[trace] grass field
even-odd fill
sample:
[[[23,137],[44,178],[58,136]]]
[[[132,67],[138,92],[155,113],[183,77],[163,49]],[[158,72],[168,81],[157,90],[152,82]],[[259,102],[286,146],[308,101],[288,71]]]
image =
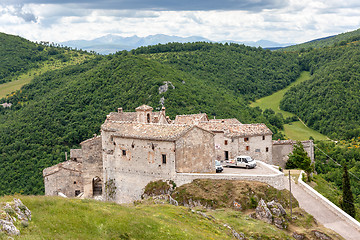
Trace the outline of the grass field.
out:
[[[0,84],[0,98],[6,97],[9,93],[10,94],[15,91],[18,90],[24,85],[30,82],[33,77],[27,77],[29,78],[25,78],[18,80],[2,84]]]
[[[292,113],[280,110],[280,102],[285,94],[290,88],[303,82],[310,79],[311,76],[309,72],[304,71],[296,81],[291,84],[286,88],[279,91],[271,95],[257,100],[249,105],[252,107],[259,107],[263,110],[268,109],[272,109],[276,113],[281,113],[284,118],[295,116]],[[299,121],[288,124],[284,125],[284,129],[283,133],[289,138],[295,140],[308,140],[311,135],[315,140],[329,140],[326,136],[314,130],[309,128],[305,125]]]
[[[202,239],[206,240],[227,239],[235,239],[232,231],[225,225],[230,225],[234,230],[245,235],[246,239],[290,239],[293,231],[306,234],[307,238],[311,236],[311,230],[315,229],[326,233],[334,239],[338,239],[333,232],[317,224],[312,217],[299,208],[293,209],[293,214],[297,218],[289,223],[288,230],[282,230],[270,224],[249,217],[249,212],[236,211],[228,208],[213,210],[198,208],[194,211],[188,207],[176,206],[165,204],[153,204],[151,200],[141,203],[121,205],[113,203],[84,199],[68,199],[57,197],[35,196],[14,196],[19,199],[31,210],[32,219],[27,226],[16,223],[21,233],[21,236],[13,236],[13,239],[111,239],[175,239]],[[13,200],[13,196],[0,197],[0,205]],[[5,234],[0,232],[0,239],[9,239]],[[211,217],[206,217],[196,212],[197,210]]]
[[[71,65],[79,64],[84,61],[95,56],[87,54],[82,55],[78,54],[75,56],[71,56],[71,60],[66,62],[61,62],[63,61],[57,60],[49,61],[42,66],[38,68],[32,69],[27,72],[22,74],[12,81],[7,83],[1,84],[0,85],[0,98],[6,97],[9,94],[21,89],[22,86],[29,83],[34,77],[42,74],[50,70],[54,70],[62,68]],[[72,54],[74,53],[69,52],[68,54]]]

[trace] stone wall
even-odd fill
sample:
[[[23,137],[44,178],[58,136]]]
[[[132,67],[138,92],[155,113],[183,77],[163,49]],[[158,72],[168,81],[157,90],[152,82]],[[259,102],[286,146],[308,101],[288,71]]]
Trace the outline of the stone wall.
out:
[[[45,191],[45,195],[58,195],[60,192],[64,194],[69,197],[76,197],[75,191],[78,194],[83,191],[82,179],[81,174],[81,163],[76,162],[69,160],[70,161],[63,162],[48,168],[44,169],[43,173],[44,179]]]
[[[113,153],[104,151],[103,158],[103,167],[105,181],[110,179],[114,179],[117,193],[114,200],[119,203],[129,202],[140,199],[140,197],[143,192],[145,186],[151,181],[155,181],[161,179],[172,179],[175,174],[175,143],[171,141],[162,141],[115,137],[114,136],[112,145],[114,146]],[[166,163],[163,163],[163,155],[166,155]],[[109,147],[104,148],[109,150]]]
[[[84,197],[89,198],[93,197],[93,184],[96,177],[103,180],[103,172],[102,149],[102,140],[101,136],[98,136],[87,140],[81,143],[82,155],[82,160],[83,164],[82,169],[82,174],[84,190]]]
[[[213,179],[236,180],[257,181],[266,183],[280,190],[285,189],[284,182],[284,174],[274,169],[267,164],[259,161],[257,161],[257,164],[261,164],[266,167],[272,169],[274,173],[273,174],[265,175],[238,174],[206,174],[184,173],[177,173],[175,179],[173,179],[177,186],[180,186],[191,182],[196,179]]]
[[[82,149],[71,149],[70,152],[70,160],[77,162],[82,162]]]
[[[262,161],[267,163],[272,164],[272,136],[270,135],[265,135],[261,136],[253,136],[238,138],[238,155],[246,155],[250,156],[254,159]]]
[[[198,127],[194,127],[185,134],[185,135],[176,140],[176,172],[184,172],[215,173],[214,143],[214,134]]]
[[[293,147],[296,142],[297,141],[289,140],[280,140],[278,141],[273,141],[272,152],[273,164],[281,167],[284,168],[288,159],[288,155],[293,151]],[[304,149],[307,153],[311,160],[314,161],[314,148],[313,141],[311,140],[306,140],[308,141],[304,141],[300,142],[303,144]]]

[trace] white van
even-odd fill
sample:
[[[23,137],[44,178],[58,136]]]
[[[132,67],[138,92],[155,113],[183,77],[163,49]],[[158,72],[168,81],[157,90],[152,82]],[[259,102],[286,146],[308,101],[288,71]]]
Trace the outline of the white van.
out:
[[[243,167],[248,169],[251,168],[255,168],[256,166],[256,161],[254,160],[249,156],[238,156],[234,159],[233,159],[225,161],[226,165],[225,166],[229,167],[233,166],[234,167]]]

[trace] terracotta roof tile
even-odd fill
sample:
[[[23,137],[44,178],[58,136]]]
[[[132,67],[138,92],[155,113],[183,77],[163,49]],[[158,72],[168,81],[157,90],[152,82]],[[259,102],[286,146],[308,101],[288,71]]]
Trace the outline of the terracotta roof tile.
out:
[[[190,130],[194,126],[186,125],[162,124],[151,124],[125,122],[107,121],[102,125],[101,130],[114,132],[113,136],[147,139],[162,140],[174,141]]]
[[[44,169],[43,172],[43,176],[45,177],[53,174],[61,170],[62,169],[70,171],[81,172],[82,170],[82,163],[77,162],[70,160],[68,161],[62,162],[50,167]]]
[[[145,105],[138,106],[140,107],[135,108],[136,111],[149,111],[147,110],[151,111],[154,109],[150,106],[143,104]]]
[[[181,115],[177,115],[174,121],[174,124],[196,124],[202,121],[208,121],[208,118],[206,113],[199,113],[199,114]]]
[[[107,115],[107,120],[116,121],[137,121],[137,113],[135,112],[112,112]]]
[[[238,119],[234,118],[229,118],[231,119],[210,119],[209,122],[217,122],[229,124],[241,124],[241,123]]]
[[[232,138],[238,137],[253,136],[268,135],[272,135],[271,131],[266,125],[262,123],[257,123],[259,124],[244,124],[226,125],[228,126],[228,130],[229,131],[225,132],[225,136]]]

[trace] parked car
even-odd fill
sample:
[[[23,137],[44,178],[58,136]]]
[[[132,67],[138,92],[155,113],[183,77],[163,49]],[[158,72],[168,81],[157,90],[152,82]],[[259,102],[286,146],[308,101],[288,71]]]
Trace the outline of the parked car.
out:
[[[216,173],[219,173],[223,171],[223,166],[222,166],[220,161],[216,160],[215,159],[215,163]]]
[[[256,166],[256,161],[254,160],[249,156],[238,156],[234,159],[233,159],[225,161],[225,166],[230,167],[243,167],[248,169],[251,168],[255,168]]]

